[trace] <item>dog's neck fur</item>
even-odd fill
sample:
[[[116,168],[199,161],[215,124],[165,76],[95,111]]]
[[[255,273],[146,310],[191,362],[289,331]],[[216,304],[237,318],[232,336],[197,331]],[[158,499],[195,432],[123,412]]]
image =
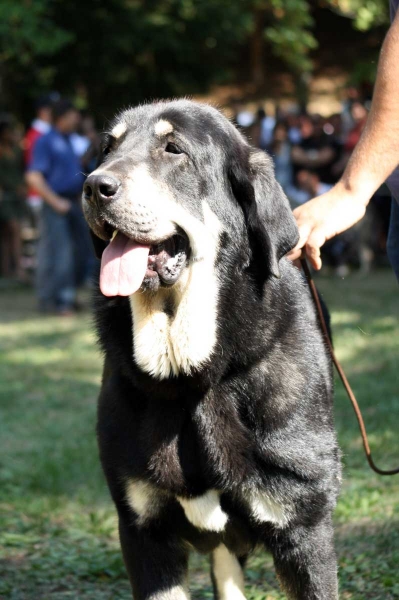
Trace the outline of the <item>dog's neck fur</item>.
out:
[[[193,261],[176,285],[171,289],[160,288],[155,294],[149,292],[137,293],[130,297],[133,320],[133,337],[134,359],[137,365],[145,372],[158,379],[163,379],[182,374],[188,375],[195,369],[199,369],[209,361],[215,348],[217,336],[217,318],[218,284],[214,267],[214,256],[208,255],[197,261]]]
[[[240,354],[243,347],[247,350],[249,362],[252,354],[249,350],[248,343],[256,340],[248,340],[247,328],[254,318],[263,320],[268,302],[265,296],[260,297],[255,291],[255,284],[251,277],[242,273],[240,283],[234,287],[227,296],[219,297],[219,273],[203,260],[192,264],[173,288],[161,288],[155,293],[147,292],[137,293],[130,297],[133,325],[133,358],[139,368],[156,379],[163,380],[181,375],[190,375],[211,367],[222,346],[218,330],[218,314],[222,309],[229,310],[229,337],[231,346]],[[258,341],[259,346],[265,342],[267,336],[265,332]],[[242,313],[242,306],[253,307],[248,312]],[[229,357],[223,355],[223,362],[229,361]],[[268,323],[268,328],[274,328],[274,323]]]
[[[189,265],[184,271],[178,282],[172,288],[160,288],[155,294],[148,291],[135,293],[130,299],[133,321],[133,349],[135,362],[144,372],[160,380],[180,375],[189,375],[195,370],[199,370],[210,360],[216,344],[217,330],[218,282],[215,265],[219,249],[221,224],[204,200],[202,207],[204,222],[192,218],[186,211],[180,211],[180,219],[189,238],[192,255]]]

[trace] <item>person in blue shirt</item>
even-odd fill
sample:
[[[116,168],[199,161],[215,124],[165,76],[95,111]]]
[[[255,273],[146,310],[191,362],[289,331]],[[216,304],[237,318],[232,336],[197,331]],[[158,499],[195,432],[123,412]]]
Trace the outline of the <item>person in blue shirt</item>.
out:
[[[53,126],[50,131],[39,139],[35,144],[31,163],[26,176],[27,183],[38,192],[44,200],[41,223],[41,234],[38,251],[37,282],[37,292],[40,309],[45,312],[56,310],[59,314],[68,315],[73,312],[76,299],[76,289],[79,277],[78,270],[85,258],[85,254],[91,251],[87,227],[84,221],[80,204],[80,199],[84,178],[79,159],[74,150],[70,137],[76,130],[81,116],[69,100],[59,100],[53,107]]]
[[[387,253],[395,273],[399,281],[399,168],[399,86],[399,0],[391,0],[390,5],[392,23],[381,50],[372,104],[366,126],[341,178],[331,190],[295,209],[294,213],[299,228],[300,238],[296,248],[287,255],[293,260],[299,257],[303,247],[314,268],[321,269],[320,247],[329,239],[351,227],[364,216],[367,204],[381,184],[386,180],[392,194],[392,203],[390,227],[387,245]]]

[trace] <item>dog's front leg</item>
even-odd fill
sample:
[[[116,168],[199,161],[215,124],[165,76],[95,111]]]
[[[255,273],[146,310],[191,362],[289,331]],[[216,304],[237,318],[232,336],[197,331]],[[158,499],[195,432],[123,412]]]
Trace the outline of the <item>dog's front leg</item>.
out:
[[[140,527],[127,518],[119,516],[119,531],[124,560],[131,585],[134,600],[189,600],[189,594],[186,588],[188,557],[188,550],[182,541],[171,537],[170,532],[156,531],[149,527]]]
[[[290,600],[338,600],[337,564],[333,540],[333,527],[329,516],[317,524],[306,526],[297,526],[278,531],[273,538],[267,545],[272,551],[278,577]]]

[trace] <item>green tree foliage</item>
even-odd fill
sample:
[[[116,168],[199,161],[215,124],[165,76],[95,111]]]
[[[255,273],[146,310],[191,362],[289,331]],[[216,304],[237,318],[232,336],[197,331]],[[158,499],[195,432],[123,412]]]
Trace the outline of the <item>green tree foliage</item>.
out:
[[[15,2],[11,0],[3,0],[0,4],[0,28],[1,50],[0,58],[2,63],[13,60],[17,61],[23,65],[32,65],[33,59],[37,57],[53,55],[65,44],[73,39],[73,35],[55,24],[53,8],[49,0],[26,0],[22,2]]]
[[[265,30],[265,37],[270,43],[272,49],[275,55],[280,57],[289,67],[295,71],[307,71],[311,69],[311,62],[308,56],[309,51],[317,46],[315,38],[310,30],[313,24],[313,20],[310,15],[309,2],[306,0],[271,0],[270,4],[272,8],[274,19]]]
[[[388,21],[388,12],[389,4],[387,0],[327,0],[331,8],[348,17],[354,20],[355,27],[364,31],[369,29],[374,26],[383,24]]]
[[[32,99],[42,91],[55,89],[70,96],[79,96],[81,104],[95,106],[100,117],[108,116],[115,108],[150,98],[203,92],[213,82],[234,81],[238,70],[244,63],[248,65],[246,77],[257,85],[263,84],[267,56],[273,54],[298,76],[313,67],[308,53],[318,45],[313,34],[312,0],[34,0],[1,0],[0,5],[0,71],[3,108],[13,109],[21,115],[29,115]],[[324,4],[352,18],[358,27],[365,28],[387,17],[381,9],[383,0],[324,0]]]

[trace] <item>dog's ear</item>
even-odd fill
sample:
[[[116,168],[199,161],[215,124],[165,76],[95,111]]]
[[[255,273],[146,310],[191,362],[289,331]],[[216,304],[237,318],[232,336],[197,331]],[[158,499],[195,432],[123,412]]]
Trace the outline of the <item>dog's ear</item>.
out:
[[[107,246],[107,242],[98,237],[90,228],[90,233],[92,240],[95,253],[96,257],[99,259],[101,259],[103,252]]]
[[[288,201],[281,187],[275,179],[272,161],[264,152],[245,147],[241,148],[241,152],[237,152],[229,167],[229,177],[233,193],[243,210],[253,256],[256,261],[261,260],[265,266],[265,278],[270,274],[278,278],[280,277],[279,260],[295,246],[299,238],[298,230]]]

